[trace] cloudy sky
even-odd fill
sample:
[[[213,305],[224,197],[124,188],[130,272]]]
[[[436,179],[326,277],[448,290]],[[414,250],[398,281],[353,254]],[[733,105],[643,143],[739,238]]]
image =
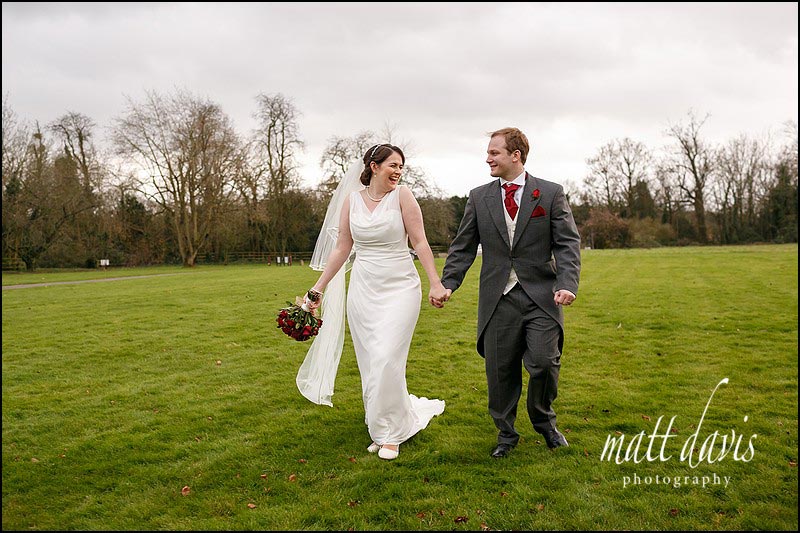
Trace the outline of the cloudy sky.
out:
[[[798,3],[585,4],[513,3],[28,3],[2,2],[2,91],[12,109],[23,119],[46,123],[71,110],[86,114],[98,124],[98,138],[106,138],[113,119],[125,110],[125,96],[141,102],[147,89],[169,94],[179,87],[220,104],[243,135],[253,129],[257,95],[282,93],[300,110],[299,132],[306,145],[300,168],[306,184],[315,185],[322,177],[318,162],[328,138],[393,126],[396,141],[408,145],[409,162],[422,167],[445,193],[462,195],[490,179],[484,162],[488,131],[511,125],[524,130],[533,145],[526,168],[537,176],[564,184],[580,184],[587,171],[585,160],[610,140],[627,136],[657,149],[669,142],[663,133],[670,123],[685,121],[689,109],[701,116],[710,115],[703,130],[709,140],[721,142],[741,134],[780,136],[783,123],[797,119],[798,83]]]

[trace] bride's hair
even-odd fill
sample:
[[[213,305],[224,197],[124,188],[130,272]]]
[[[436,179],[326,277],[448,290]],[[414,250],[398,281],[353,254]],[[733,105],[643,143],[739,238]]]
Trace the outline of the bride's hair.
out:
[[[371,183],[372,171],[369,163],[374,162],[379,165],[383,163],[394,151],[401,157],[403,166],[405,163],[405,157],[402,151],[399,147],[389,144],[380,144],[369,148],[363,157],[363,161],[365,167],[360,177],[361,183],[367,186]]]

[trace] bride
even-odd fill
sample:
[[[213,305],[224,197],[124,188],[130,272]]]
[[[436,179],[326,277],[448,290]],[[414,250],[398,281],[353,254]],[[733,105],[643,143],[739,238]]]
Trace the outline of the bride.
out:
[[[409,347],[420,311],[421,282],[407,245],[410,241],[427,275],[430,285],[429,301],[438,307],[446,292],[436,271],[432,253],[425,235],[421,210],[411,191],[407,187],[398,185],[405,161],[401,148],[388,144],[380,144],[370,148],[363,156],[363,163],[353,164],[334,192],[313,255],[310,267],[323,272],[304,298],[308,307],[316,308],[323,304],[323,325],[298,373],[297,384],[302,394],[312,402],[329,405],[344,338],[345,292],[344,277],[351,252],[355,252],[346,300],[346,314],[354,345],[361,380],[365,419],[372,442],[367,450],[389,460],[398,457],[399,445],[427,426],[432,417],[443,413],[445,401],[420,397],[408,393],[405,373]]]

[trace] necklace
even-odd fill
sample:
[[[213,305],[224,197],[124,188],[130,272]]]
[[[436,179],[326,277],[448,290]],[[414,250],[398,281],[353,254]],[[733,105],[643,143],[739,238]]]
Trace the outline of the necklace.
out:
[[[383,194],[384,195],[380,197],[382,198],[373,198],[370,194],[369,190],[369,186],[368,185],[365,189],[365,191],[367,195],[372,201],[379,202],[385,197],[388,192]]]

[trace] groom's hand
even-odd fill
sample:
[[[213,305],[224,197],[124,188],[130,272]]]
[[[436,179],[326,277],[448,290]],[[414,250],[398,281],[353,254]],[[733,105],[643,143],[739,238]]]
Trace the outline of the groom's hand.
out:
[[[557,305],[564,305],[569,306],[577,297],[571,292],[567,290],[562,290],[557,291],[554,296],[554,300]]]
[[[440,286],[441,287],[431,288],[429,295],[429,303],[433,306],[439,308],[443,308],[445,303],[449,298],[452,291]]]

